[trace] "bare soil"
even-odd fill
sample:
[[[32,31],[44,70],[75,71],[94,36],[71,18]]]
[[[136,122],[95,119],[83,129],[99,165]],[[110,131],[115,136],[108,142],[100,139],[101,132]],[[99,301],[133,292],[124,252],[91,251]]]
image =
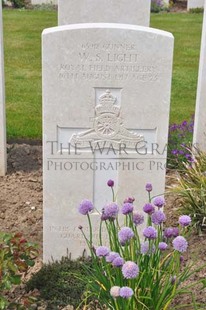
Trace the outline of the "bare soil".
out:
[[[40,145],[18,144],[10,144],[8,147],[8,174],[4,177],[0,177],[0,230],[6,232],[22,232],[25,238],[38,244],[40,251],[36,264],[30,272],[29,277],[42,267],[42,230],[43,226],[42,221],[42,207],[43,203],[42,194],[42,148]],[[185,257],[185,264],[192,261],[198,266],[206,262],[206,236],[199,237],[194,231],[189,238],[189,250]],[[167,204],[165,209],[167,217],[167,226],[176,226],[179,214],[179,203],[177,197],[173,195],[167,196]],[[194,288],[193,291],[197,298],[198,302],[205,302],[205,308],[200,309],[206,309],[206,292],[199,285],[199,289]],[[167,174],[167,186],[175,185],[176,179],[176,173],[172,172]],[[199,273],[193,276],[193,280],[202,279],[206,279],[206,268]],[[13,298],[17,298],[25,294],[24,286],[13,292]],[[183,304],[187,303],[190,298],[189,296],[184,296],[176,301],[176,303]],[[35,309],[46,309],[43,305]],[[194,309],[186,307],[185,309]]]

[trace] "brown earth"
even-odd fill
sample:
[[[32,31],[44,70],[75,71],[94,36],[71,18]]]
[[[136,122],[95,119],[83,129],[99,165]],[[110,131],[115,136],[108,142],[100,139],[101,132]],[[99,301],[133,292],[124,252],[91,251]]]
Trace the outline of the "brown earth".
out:
[[[1,231],[10,232],[22,232],[25,238],[38,244],[39,245],[40,253],[35,266],[30,272],[29,276],[41,268],[42,264],[42,177],[42,149],[40,145],[16,144],[10,144],[8,147],[8,174],[4,177],[0,177],[0,227]],[[206,262],[206,241],[205,234],[201,237],[194,233],[192,233],[189,240],[189,250],[185,258],[185,263],[193,261],[197,267]],[[165,209],[167,216],[167,226],[174,226],[177,222],[179,211],[179,204],[177,198],[173,195],[167,196],[167,204]],[[206,292],[201,289],[193,289],[194,292],[199,302],[205,302],[205,308],[200,309],[206,309]],[[173,172],[167,175],[167,185],[174,185],[176,181],[176,174]],[[206,268],[199,273],[193,276],[193,280],[206,278]],[[16,298],[25,293],[24,286],[13,293],[13,297]],[[188,302],[190,296],[184,296],[177,300],[176,303],[184,304]],[[43,306],[35,309],[45,309]],[[186,307],[185,309],[194,309]]]

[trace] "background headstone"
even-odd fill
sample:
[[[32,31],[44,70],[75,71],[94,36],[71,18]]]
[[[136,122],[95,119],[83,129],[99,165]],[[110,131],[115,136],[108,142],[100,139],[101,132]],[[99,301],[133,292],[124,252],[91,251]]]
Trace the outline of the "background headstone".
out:
[[[193,143],[198,145],[198,147],[206,152],[206,11],[205,9],[204,15],[202,33],[201,49],[200,54],[199,73],[198,80],[197,95],[196,102],[195,121],[194,132]],[[206,8],[206,3],[205,6]]]
[[[204,6],[204,0],[188,0],[187,5],[187,10],[188,10],[196,8],[203,8]]]
[[[58,0],[31,0],[31,4],[33,5],[37,5],[48,4],[57,5],[58,4]]]
[[[5,95],[4,74],[4,59],[3,38],[3,31],[2,10],[2,2],[0,5],[0,176],[4,176],[6,173],[7,168],[6,151],[6,125],[5,106]]]
[[[58,0],[58,25],[63,25],[81,23],[119,23],[132,24],[144,26],[149,26],[150,20],[150,10],[151,0],[130,0],[128,4],[128,0],[88,0]]]
[[[144,189],[147,182],[153,183],[154,189],[154,195],[163,194],[165,186],[165,169],[166,159],[165,144],[167,143],[172,70],[173,46],[173,36],[169,33],[148,28],[131,25],[111,24],[78,24],[47,29],[43,33],[43,117],[44,123],[43,136],[44,160],[44,261],[60,258],[71,252],[74,259],[82,254],[86,246],[78,227],[81,224],[87,234],[86,218],[78,214],[77,207],[81,200],[86,198],[94,201],[95,207],[101,211],[104,204],[112,200],[111,190],[106,185],[107,179],[113,179],[118,193],[118,202],[122,202],[128,195],[137,197],[136,205],[140,211],[144,203],[148,201],[147,193]],[[95,224],[95,239],[98,229],[97,214],[92,214],[92,220]],[[97,145],[102,146],[106,145],[103,153],[93,150]],[[146,146],[142,140],[148,141]]]

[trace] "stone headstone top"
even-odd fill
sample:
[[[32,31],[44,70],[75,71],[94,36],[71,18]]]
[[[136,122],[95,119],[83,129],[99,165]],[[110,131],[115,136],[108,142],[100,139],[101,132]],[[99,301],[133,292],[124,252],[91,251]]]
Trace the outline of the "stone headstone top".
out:
[[[0,176],[4,176],[6,172],[7,168],[6,151],[6,125],[5,106],[5,94],[4,73],[4,59],[3,38],[3,33],[2,12],[2,2],[0,5]]]
[[[165,173],[166,155],[165,148],[167,144],[173,55],[173,36],[169,33],[151,28],[125,24],[93,23],[70,25],[47,29],[43,33],[43,113],[44,127],[43,132],[44,168],[44,261],[59,259],[68,253],[74,258],[82,255],[86,246],[78,227],[81,224],[87,234],[86,218],[78,214],[77,207],[81,200],[86,198],[93,201],[96,208],[101,211],[105,204],[112,200],[111,190],[107,185],[107,179],[113,179],[118,193],[118,202],[122,202],[129,195],[137,197],[137,208],[141,210],[144,203],[148,201],[147,193],[144,189],[147,182],[153,183],[155,188],[154,195],[163,194],[165,186]],[[95,232],[98,228],[97,213],[92,215],[92,220],[95,224]]]
[[[150,10],[151,0],[130,0],[128,4],[128,0],[67,0],[59,0],[58,5],[58,25],[63,25],[81,23],[114,23],[131,24],[145,26],[149,26],[150,18]]]

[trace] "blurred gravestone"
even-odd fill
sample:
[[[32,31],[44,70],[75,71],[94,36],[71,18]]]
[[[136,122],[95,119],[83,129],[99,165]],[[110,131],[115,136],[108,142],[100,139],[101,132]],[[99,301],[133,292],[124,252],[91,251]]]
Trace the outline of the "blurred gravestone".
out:
[[[202,150],[206,152],[206,11],[205,9],[204,15],[202,33],[201,49],[200,54],[199,73],[198,80],[197,95],[196,102],[195,121],[194,134],[193,143],[198,145],[198,147]]]
[[[128,3],[128,0],[88,0],[58,0],[58,25],[64,25],[80,23],[114,23],[131,24],[145,26],[149,26],[150,18],[150,10],[151,0],[130,0]]]
[[[0,5],[0,176],[4,176],[6,173],[7,168],[6,149],[6,126],[5,107],[5,96],[4,75],[4,59],[3,38],[3,31],[2,10],[2,2]]]
[[[206,0],[188,0],[187,5],[187,10],[199,8],[203,8],[204,6],[204,1]]]

